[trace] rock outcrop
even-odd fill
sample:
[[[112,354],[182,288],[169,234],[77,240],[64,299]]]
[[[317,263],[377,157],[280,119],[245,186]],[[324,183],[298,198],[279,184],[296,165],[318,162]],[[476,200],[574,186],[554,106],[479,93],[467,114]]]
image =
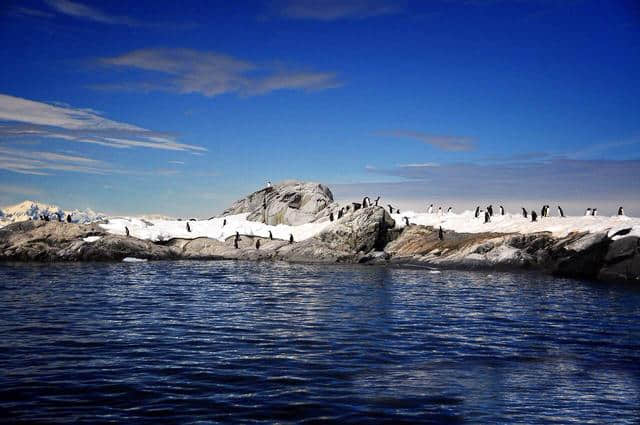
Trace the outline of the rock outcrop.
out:
[[[248,220],[262,222],[271,225],[283,224],[296,225],[312,222],[329,214],[327,207],[333,203],[333,196],[329,188],[321,184],[288,180],[259,190],[236,202],[229,208],[224,211],[221,216],[249,213]]]

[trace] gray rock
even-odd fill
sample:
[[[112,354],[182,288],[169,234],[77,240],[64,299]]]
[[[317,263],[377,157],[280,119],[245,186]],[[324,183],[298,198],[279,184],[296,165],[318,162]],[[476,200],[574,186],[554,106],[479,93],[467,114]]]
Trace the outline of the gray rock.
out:
[[[312,222],[329,214],[328,206],[333,203],[333,196],[329,188],[322,184],[290,180],[276,184],[272,187],[262,189],[251,194],[245,198],[235,202],[232,206],[224,211],[221,216],[249,213],[248,220],[262,222],[272,225],[282,224],[297,225]]]
[[[608,263],[614,263],[631,257],[640,255],[640,238],[631,236],[632,237],[626,237],[612,241],[604,259]]]

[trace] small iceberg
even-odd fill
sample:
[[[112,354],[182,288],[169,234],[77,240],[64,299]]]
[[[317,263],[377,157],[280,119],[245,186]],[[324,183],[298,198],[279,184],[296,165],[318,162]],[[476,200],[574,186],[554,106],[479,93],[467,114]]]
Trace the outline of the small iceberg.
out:
[[[133,262],[131,263],[138,262],[145,262],[149,260],[145,259],[144,259],[132,257],[126,257],[121,261],[124,262]]]
[[[91,243],[96,241],[102,238],[100,237],[102,236],[91,236],[83,238],[83,241]]]

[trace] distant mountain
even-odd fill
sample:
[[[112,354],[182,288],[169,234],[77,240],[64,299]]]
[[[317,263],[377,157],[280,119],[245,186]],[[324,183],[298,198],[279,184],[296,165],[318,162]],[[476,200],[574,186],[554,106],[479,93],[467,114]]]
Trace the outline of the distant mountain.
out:
[[[58,216],[65,221],[67,214],[70,214],[73,222],[80,223],[86,223],[105,219],[106,215],[92,211],[91,209],[79,210],[63,210],[57,206],[29,200],[13,205],[0,208],[0,225],[6,225],[14,222],[32,220],[38,219],[44,215],[48,216],[51,220],[57,220]]]

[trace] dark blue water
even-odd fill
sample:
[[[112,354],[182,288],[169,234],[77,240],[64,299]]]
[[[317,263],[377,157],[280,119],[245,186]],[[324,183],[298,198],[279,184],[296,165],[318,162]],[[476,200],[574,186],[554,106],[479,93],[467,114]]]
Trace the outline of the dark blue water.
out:
[[[0,421],[15,423],[49,422],[70,423],[395,423],[596,423],[640,423],[640,291],[630,288],[551,278],[537,275],[446,272],[429,275],[426,271],[344,266],[312,266],[271,263],[213,262],[161,262],[124,264],[0,265]]]

